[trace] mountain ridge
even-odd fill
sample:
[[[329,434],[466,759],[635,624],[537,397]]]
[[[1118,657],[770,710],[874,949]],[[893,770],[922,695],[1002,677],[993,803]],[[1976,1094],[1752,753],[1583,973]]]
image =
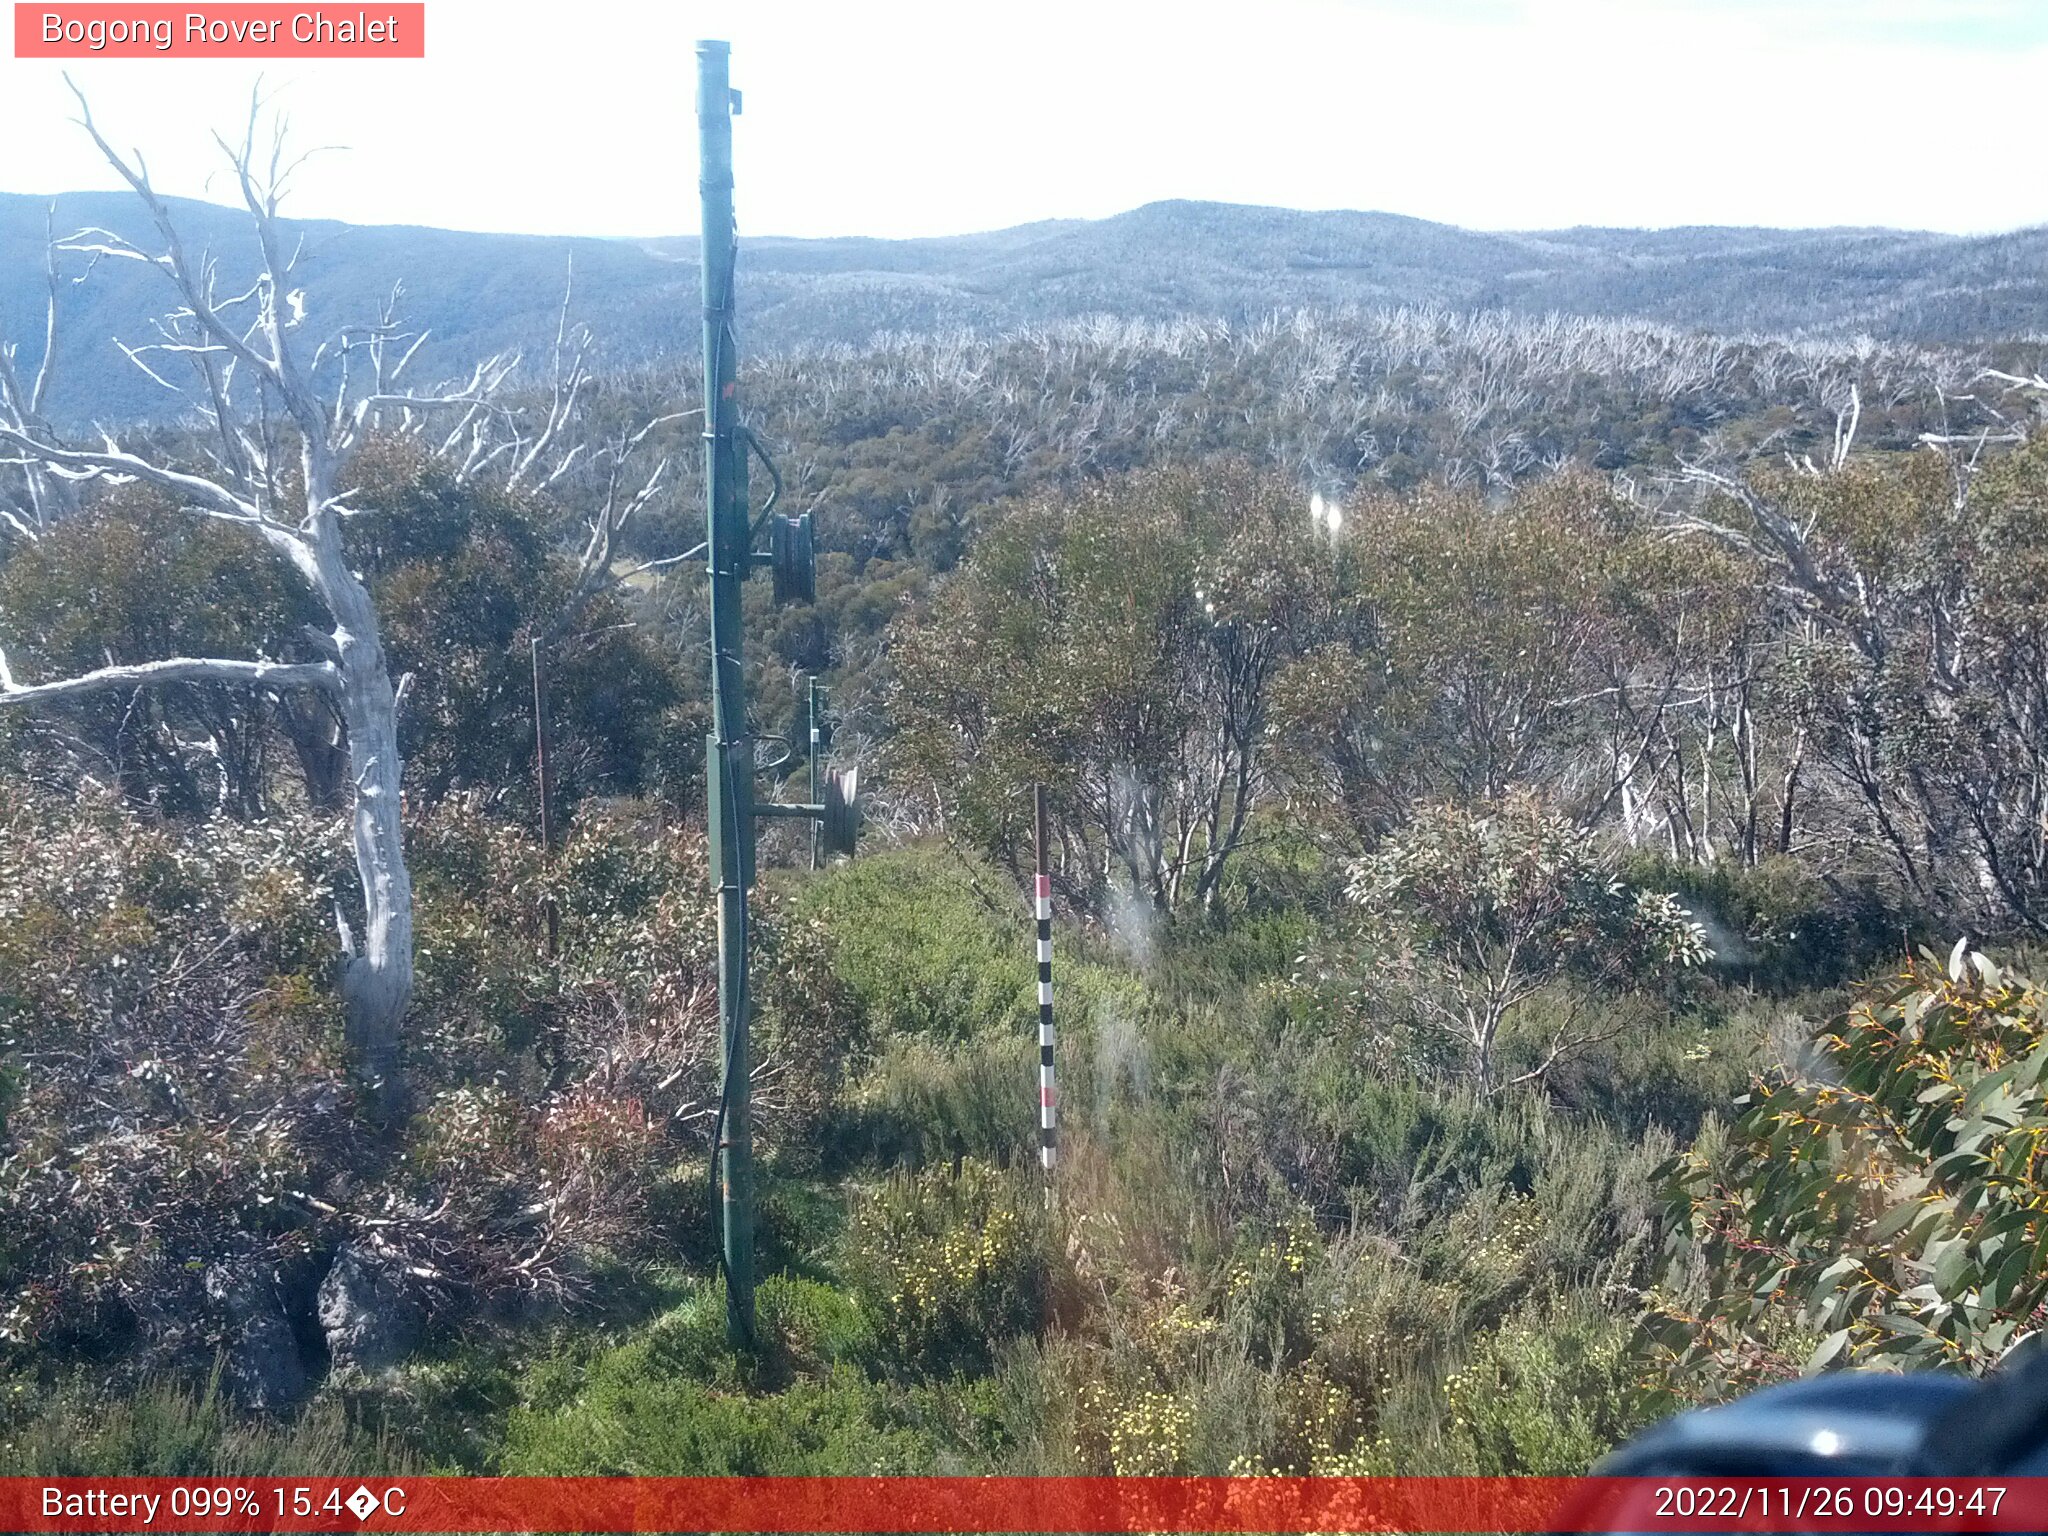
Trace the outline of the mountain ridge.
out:
[[[1154,320],[1193,316],[1237,322],[1285,309],[1425,305],[1610,316],[1711,331],[1969,343],[2048,333],[2048,227],[1974,236],[1856,226],[1822,229],[1701,226],[1646,230],[1593,226],[1531,231],[1473,231],[1381,210],[1295,210],[1167,198],[1103,219],[1050,219],[979,233],[914,238],[742,236],[741,324],[749,348],[776,351],[868,343],[885,333],[1015,329],[1100,314]],[[286,220],[306,245],[300,268],[312,323],[325,331],[370,316],[395,283],[405,286],[407,319],[436,333],[422,357],[435,373],[463,372],[486,352],[549,345],[570,260],[576,264],[573,316],[591,327],[609,364],[626,366],[695,351],[698,331],[695,236],[620,237],[477,234],[417,225],[347,225],[331,220]],[[138,265],[102,262],[89,283],[62,288],[63,327],[51,409],[61,420],[148,418],[177,403],[123,360],[110,337],[137,338],[167,289]],[[139,239],[149,233],[138,203],[125,193],[0,194],[0,336],[17,342],[29,367],[40,345],[45,208],[56,202],[58,233],[96,224]],[[219,253],[229,283],[253,260],[245,213],[215,204],[171,199],[190,246]]]

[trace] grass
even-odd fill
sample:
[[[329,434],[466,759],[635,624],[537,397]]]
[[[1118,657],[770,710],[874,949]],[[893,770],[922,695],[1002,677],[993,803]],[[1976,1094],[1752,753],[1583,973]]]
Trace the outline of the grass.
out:
[[[382,1381],[328,1388],[297,1417],[264,1423],[237,1416],[211,1387],[152,1382],[130,1391],[14,1378],[0,1413],[0,1471],[54,1474],[392,1470],[508,1474],[838,1474],[958,1472],[1576,1471],[1661,1404],[1641,1390],[1624,1293],[1645,1277],[1654,1214],[1647,1170],[1745,1076],[1781,1003],[1726,989],[1624,1034],[1559,1081],[1558,1103],[1523,1094],[1494,1100],[1365,1060],[1293,998],[1288,974],[1309,933],[1301,908],[1260,907],[1162,930],[1142,967],[1107,940],[1061,937],[1063,1140],[1060,1202],[1046,1211],[1036,1164],[1030,930],[992,873],[939,849],[909,849],[834,868],[786,893],[795,913],[818,924],[834,984],[857,1010],[856,1040],[810,1158],[765,1166],[760,1224],[759,1349],[740,1355],[726,1345],[722,1283],[700,1258],[602,1269],[596,1307],[573,1317],[456,1332]]]

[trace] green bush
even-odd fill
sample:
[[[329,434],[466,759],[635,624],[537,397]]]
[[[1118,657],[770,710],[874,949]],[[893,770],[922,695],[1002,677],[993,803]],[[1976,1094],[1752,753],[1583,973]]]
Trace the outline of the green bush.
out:
[[[1642,850],[1629,859],[1624,870],[1631,883],[1676,892],[1679,900],[1706,928],[1715,973],[1774,995],[1807,988],[1840,986],[1898,954],[1905,923],[1871,888],[1820,881],[1809,866],[1787,856],[1770,857],[1751,867],[1730,858],[1702,864]]]
[[[503,1467],[508,1476],[648,1476],[903,1475],[928,1472],[938,1460],[938,1446],[930,1430],[888,1393],[850,1366],[837,1366],[825,1377],[800,1379],[780,1393],[758,1396],[655,1373],[632,1372],[607,1363],[593,1370],[574,1399],[548,1410],[521,1408],[511,1415]]]
[[[1442,1467],[1482,1475],[1581,1476],[1614,1445],[1675,1406],[1669,1394],[1645,1387],[1627,1321],[1582,1304],[1555,1304],[1516,1313],[1478,1341],[1467,1361],[1444,1381],[1444,1395],[1449,1414],[1447,1448],[1454,1461]]]
[[[726,1343],[724,1287],[709,1282],[625,1342],[608,1347],[572,1346],[528,1372],[506,1424],[503,1449],[494,1469],[509,1475],[864,1475],[927,1473],[982,1440],[975,1406],[919,1388],[895,1388],[871,1380],[854,1360],[878,1352],[870,1320],[847,1295],[817,1283],[778,1276],[766,1279],[757,1290],[757,1322],[763,1350],[759,1358],[736,1355]]]
[[[1026,909],[1009,880],[955,853],[930,846],[869,855],[836,867],[805,886],[795,904],[798,915],[815,919],[824,930],[830,966],[877,1037],[900,1034],[953,1042],[986,1033],[1033,1038],[1036,1018],[1034,953]]]
[[[1708,1115],[1720,1112],[1740,1094],[1760,1066],[1772,1025],[1790,1005],[1740,994],[1671,1014],[1639,1009],[1631,1028],[1556,1066],[1545,1083],[1553,1101],[1587,1120],[1614,1126],[1625,1137],[1658,1128],[1685,1139],[1694,1136]]]
[[[414,1468],[399,1448],[354,1426],[339,1402],[323,1402],[283,1422],[248,1417],[233,1411],[210,1382],[201,1388],[155,1379],[118,1393],[78,1378],[53,1387],[20,1376],[0,1379],[0,1477],[217,1477],[281,1475],[336,1477],[375,1473],[402,1474]]]
[[[1881,1362],[1912,1368],[1987,1369],[2039,1319],[2048,1299],[2048,1186],[2039,1151],[2048,1129],[2048,993],[1958,943],[1946,965],[1924,952],[1897,979],[1871,985],[1853,1007],[1820,1030],[1808,1059],[1757,1083],[1722,1147],[1702,1141],[1665,1169],[1674,1232],[1667,1292],[1650,1328],[1681,1370],[1715,1391],[1834,1364]]]
[[[1052,1285],[1049,1232],[1024,1179],[1009,1177],[987,1163],[966,1159],[956,1168],[937,1167],[913,1174],[895,1174],[860,1201],[845,1235],[842,1266],[877,1338],[887,1341],[888,1364],[938,1374],[987,1372],[1004,1342],[1044,1326]]]
[[[1340,1052],[1320,1052],[1316,1070],[1304,1075],[1318,1125],[1331,1141],[1338,1179],[1362,1217],[1395,1231],[1411,1228],[1451,1209],[1476,1188],[1499,1185],[1526,1192],[1534,1185],[1545,1111],[1539,1102],[1521,1094],[1490,1103],[1468,1088],[1362,1070],[1344,1061]]]
[[[1034,1034],[1007,1039],[991,1035],[957,1043],[900,1037],[887,1041],[840,1105],[840,1125],[831,1138],[836,1159],[843,1165],[855,1159],[915,1166],[965,1156],[1007,1165],[1028,1152],[1036,1137]]]
[[[856,1364],[876,1360],[888,1342],[875,1333],[875,1318],[848,1292],[820,1282],[781,1274],[762,1281],[756,1294],[759,1333],[787,1367],[823,1374],[843,1363]]]
[[[1359,910],[1365,947],[1357,1027],[1403,1053],[1425,1045],[1486,1092],[1539,1080],[1555,1063],[1628,1027],[1620,999],[1666,995],[1709,956],[1705,933],[1671,894],[1623,883],[1593,835],[1530,791],[1519,790],[1485,803],[1424,805],[1355,866],[1348,892]],[[1527,1065],[1504,1060],[1519,1035]]]

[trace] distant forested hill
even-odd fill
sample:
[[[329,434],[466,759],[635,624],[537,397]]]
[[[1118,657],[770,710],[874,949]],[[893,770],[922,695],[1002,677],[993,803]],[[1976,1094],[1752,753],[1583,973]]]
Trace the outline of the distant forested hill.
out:
[[[1423,304],[1640,318],[1724,333],[1765,332],[1925,341],[2007,340],[2048,331],[2048,229],[1972,238],[1884,230],[1588,229],[1522,234],[1478,233],[1395,215],[1163,201],[1106,220],[1046,222],[937,240],[751,238],[744,247],[741,298],[748,347],[777,352],[867,342],[880,333],[1015,329],[1092,314],[1145,319],[1191,316],[1237,322],[1282,309]],[[406,318],[436,334],[427,352],[438,375],[496,349],[546,345],[572,255],[576,272],[576,316],[593,327],[611,365],[641,363],[696,347],[695,239],[549,238],[302,222],[306,324],[325,331],[364,318],[402,281]],[[90,282],[62,288],[67,314],[51,408],[62,419],[150,416],[175,401],[121,359],[110,338],[134,339],[161,296],[151,273],[135,263],[101,261]],[[42,344],[40,273],[48,199],[0,193],[0,331],[32,365]],[[248,260],[247,220],[231,210],[182,201],[175,206],[189,246],[211,246],[231,280]],[[53,224],[61,235],[92,224],[143,237],[138,207],[125,193],[60,195]],[[85,258],[69,256],[62,270],[76,276]]]

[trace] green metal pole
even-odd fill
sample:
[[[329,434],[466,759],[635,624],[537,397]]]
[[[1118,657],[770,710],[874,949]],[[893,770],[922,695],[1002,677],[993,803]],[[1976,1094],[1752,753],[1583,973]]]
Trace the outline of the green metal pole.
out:
[[[707,751],[707,801],[713,877],[717,881],[722,1068],[718,1147],[723,1254],[726,1273],[728,1336],[735,1346],[750,1346],[754,1336],[753,1207],[749,1092],[747,887],[751,873],[753,753],[747,733],[742,661],[742,583],[751,559],[735,390],[736,344],[733,323],[735,231],[732,201],[732,116],[736,100],[729,83],[729,44],[702,40],[697,44],[703,313],[705,475],[707,495],[706,555],[711,606],[713,731]]]

